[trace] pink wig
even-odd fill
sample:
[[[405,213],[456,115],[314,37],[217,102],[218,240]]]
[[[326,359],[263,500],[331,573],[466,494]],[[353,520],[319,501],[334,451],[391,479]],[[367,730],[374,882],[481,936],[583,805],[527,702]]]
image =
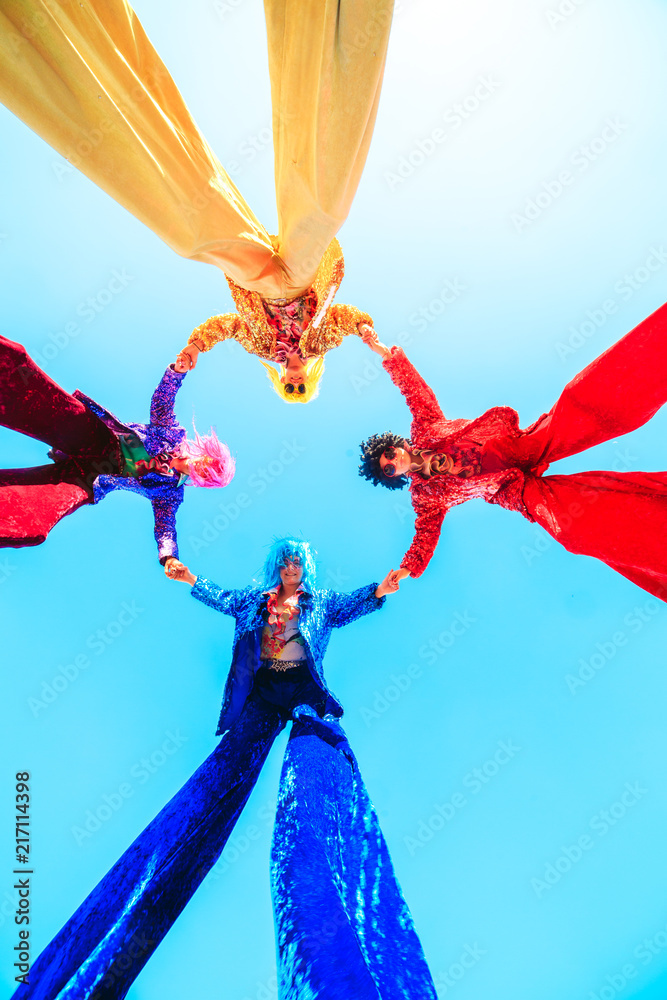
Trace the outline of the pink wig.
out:
[[[204,487],[225,487],[231,482],[235,473],[235,462],[227,445],[219,440],[213,427],[209,435],[200,436],[193,423],[195,437],[194,441],[187,438],[181,445],[181,455],[189,461],[189,475],[193,485]],[[200,468],[195,468],[196,463]]]

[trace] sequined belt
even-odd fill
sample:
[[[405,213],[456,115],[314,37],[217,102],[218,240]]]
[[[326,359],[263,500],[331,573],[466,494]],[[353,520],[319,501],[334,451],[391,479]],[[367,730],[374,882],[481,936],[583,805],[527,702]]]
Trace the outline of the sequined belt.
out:
[[[304,660],[261,659],[260,664],[261,666],[273,671],[281,672],[285,672],[289,670],[298,669],[304,666],[307,660]]]

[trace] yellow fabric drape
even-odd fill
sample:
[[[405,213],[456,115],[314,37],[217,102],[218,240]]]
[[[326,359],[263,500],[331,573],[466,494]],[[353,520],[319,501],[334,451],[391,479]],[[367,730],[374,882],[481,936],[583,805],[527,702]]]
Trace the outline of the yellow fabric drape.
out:
[[[0,99],[17,116],[184,257],[215,264],[239,284],[266,297],[287,297],[300,293],[312,283],[321,256],[348,213],[363,168],[376,115],[394,0],[265,0],[274,122],[276,182],[280,230],[273,242],[200,133],[175,84],[128,3],[118,0],[0,0]]]

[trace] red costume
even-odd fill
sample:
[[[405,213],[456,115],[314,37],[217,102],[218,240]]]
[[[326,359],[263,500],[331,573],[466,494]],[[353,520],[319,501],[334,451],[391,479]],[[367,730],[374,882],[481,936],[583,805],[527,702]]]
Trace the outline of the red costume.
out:
[[[667,473],[597,471],[565,475],[543,475],[551,463],[633,430],[648,421],[667,400],[667,305],[663,306],[588,366],[569,383],[552,409],[524,431],[519,428],[516,410],[496,406],[474,420],[446,420],[433,393],[400,349],[394,346],[382,364],[405,397],[412,414],[411,442],[414,447],[447,455],[466,468],[462,474],[437,473],[426,479],[412,473],[409,487],[416,516],[414,540],[401,564],[413,576],[420,576],[432,557],[447,509],[470,499],[479,497],[520,513],[529,520],[538,523],[570,552],[594,556],[658,598],[667,601]]]

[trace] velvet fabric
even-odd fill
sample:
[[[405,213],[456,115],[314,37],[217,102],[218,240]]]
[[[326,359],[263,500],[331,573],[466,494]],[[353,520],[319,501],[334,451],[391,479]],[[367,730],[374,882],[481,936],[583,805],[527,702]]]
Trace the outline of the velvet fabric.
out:
[[[495,407],[473,420],[446,420],[433,392],[398,347],[382,363],[406,399],[413,416],[411,440],[416,447],[449,454],[464,448],[478,449],[481,472],[464,480],[448,473],[425,479],[411,475],[410,492],[416,514],[415,537],[401,564],[415,577],[422,573],[433,554],[447,510],[476,496],[516,511],[539,524],[571,552],[596,557],[655,596],[667,601],[667,473],[593,471],[564,475],[544,475],[551,463],[632,431],[650,419],[667,400],[667,305],[662,306],[571,380],[552,409],[524,431],[519,428],[517,412],[508,407]]]
[[[113,866],[32,965],[29,986],[19,986],[14,1000],[121,1000],[134,981],[196,889],[218,859],[255,782],[274,739],[285,723],[285,717],[275,708],[257,698],[249,698],[239,718],[212,753]]]
[[[271,880],[277,941],[279,1000],[436,1000],[436,992],[413,922],[397,881],[387,847],[347,738],[336,719],[321,720],[304,713],[295,720],[284,758],[272,847]]]
[[[349,1000],[423,1000],[435,1000],[436,994],[412,920],[395,877],[386,845],[345,735],[334,716],[319,717],[312,705],[293,706],[294,723],[281,777],[278,812],[272,854],[272,880],[278,944],[279,1000]],[[32,965],[29,984],[18,987],[13,1000],[121,1000],[221,853],[255,783],[273,741],[290,714],[253,693],[246,699],[241,713],[210,756],[114,865]]]

